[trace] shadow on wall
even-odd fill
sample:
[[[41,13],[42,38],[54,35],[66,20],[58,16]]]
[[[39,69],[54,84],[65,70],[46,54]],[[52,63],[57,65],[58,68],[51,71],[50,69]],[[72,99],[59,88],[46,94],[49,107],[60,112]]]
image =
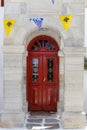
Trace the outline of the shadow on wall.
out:
[[[85,55],[84,60],[84,68],[86,72],[87,70],[87,57]]]

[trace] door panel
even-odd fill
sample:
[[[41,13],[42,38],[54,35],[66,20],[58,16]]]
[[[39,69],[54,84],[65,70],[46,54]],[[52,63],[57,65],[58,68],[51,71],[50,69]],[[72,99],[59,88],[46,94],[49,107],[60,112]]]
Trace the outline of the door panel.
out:
[[[51,110],[49,109],[56,111],[57,107],[57,103],[58,89],[58,82],[57,84],[58,76],[58,71],[56,70],[58,70],[57,66],[58,68],[58,63],[57,56],[55,55],[43,55],[43,62],[46,64],[43,64],[43,76],[45,80],[43,80],[43,96],[44,94],[43,98],[44,96],[43,102],[43,106],[45,106],[44,109]]]
[[[28,61],[27,68],[28,73],[27,75],[28,79],[27,80],[27,89],[28,93],[27,91],[28,98],[29,110],[41,110],[42,99],[41,96],[42,96],[41,94],[42,90],[41,85],[42,87],[42,74],[41,76],[42,72],[41,74],[42,68],[42,56],[40,55],[36,55],[30,54],[29,58],[28,56],[28,60],[27,63]]]
[[[31,86],[31,90],[29,91],[31,91],[31,95],[30,100],[31,98],[29,106],[29,110],[41,110],[41,103],[40,98],[41,100],[41,93],[40,95],[41,89],[40,91],[41,86],[37,85],[39,86]]]
[[[39,110],[52,111],[56,111],[57,107],[58,91],[58,59],[56,54],[52,54],[48,53],[49,54],[41,53],[43,54],[37,53],[30,53],[28,58],[27,59],[27,97],[29,110]]]

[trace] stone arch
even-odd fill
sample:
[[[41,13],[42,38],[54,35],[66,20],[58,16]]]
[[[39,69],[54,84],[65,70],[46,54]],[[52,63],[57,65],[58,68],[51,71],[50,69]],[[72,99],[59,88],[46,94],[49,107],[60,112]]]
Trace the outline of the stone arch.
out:
[[[36,37],[31,40],[27,47],[28,52],[29,51],[32,51],[34,50],[35,52],[35,50],[42,51],[48,51],[46,50],[50,51],[58,51],[59,49],[59,47],[57,43],[53,38],[46,35],[40,35]],[[36,45],[36,47],[34,47],[35,45],[34,44],[35,41],[39,41],[40,39],[44,39],[45,37],[45,40],[50,41],[52,43],[51,46],[50,46],[46,44],[44,44],[44,42],[40,45],[41,44]],[[43,48],[44,45],[44,48],[45,50],[41,49]],[[33,50],[32,50],[32,46],[33,48]],[[32,43],[33,43],[33,44],[32,45]],[[50,48],[49,49],[49,47],[50,47]],[[38,49],[36,49],[36,48],[37,48]],[[42,45],[42,44],[43,44],[43,45]]]
[[[41,35],[45,35],[50,37],[54,39],[57,43],[60,49],[62,45],[61,44],[61,36],[58,30],[56,30],[49,28],[43,28],[39,30],[36,30],[36,29],[28,33],[30,34],[27,34],[26,39],[26,43],[24,43],[26,47],[26,49],[28,45],[32,39],[36,37]]]
[[[39,28],[35,26],[37,25],[34,25],[32,26],[31,22],[30,24],[32,27],[30,27],[29,31],[27,28],[27,32],[26,36],[25,40],[26,38],[26,44],[25,42],[26,46],[27,46],[30,41],[35,37],[41,35],[46,35],[52,37],[58,44],[59,42],[59,45],[60,49],[62,45],[63,47],[66,46],[73,46],[74,44],[74,38],[72,30],[70,29],[67,31],[65,31],[62,25],[59,20],[60,19],[55,19],[54,17],[54,21],[53,21],[49,23],[50,19],[51,18],[47,18],[47,20],[45,20],[42,28],[41,29],[37,29]],[[61,41],[62,39],[62,43]]]
[[[57,42],[60,49],[60,50],[65,46],[74,46],[75,42],[74,44],[74,38],[71,30],[70,30],[67,32],[66,32],[63,30],[59,30],[55,28],[51,27],[45,27],[40,29],[34,28],[32,30],[28,30],[30,31],[26,34],[25,39],[24,41],[27,41],[25,42],[24,43],[25,47],[26,46],[27,49],[27,46],[33,38],[38,36],[41,35],[46,35],[51,37]]]

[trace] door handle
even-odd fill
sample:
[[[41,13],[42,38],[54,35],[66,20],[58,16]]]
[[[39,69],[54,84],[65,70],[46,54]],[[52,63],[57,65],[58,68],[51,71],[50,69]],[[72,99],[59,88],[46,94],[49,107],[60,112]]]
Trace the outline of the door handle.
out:
[[[43,82],[47,81],[46,80],[46,77],[44,77]]]

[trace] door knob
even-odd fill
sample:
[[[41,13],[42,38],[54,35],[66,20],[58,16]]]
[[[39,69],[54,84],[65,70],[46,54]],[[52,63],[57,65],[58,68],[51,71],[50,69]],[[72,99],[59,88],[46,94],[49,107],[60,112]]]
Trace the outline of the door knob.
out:
[[[44,77],[43,82],[47,81],[46,80],[46,77]]]

